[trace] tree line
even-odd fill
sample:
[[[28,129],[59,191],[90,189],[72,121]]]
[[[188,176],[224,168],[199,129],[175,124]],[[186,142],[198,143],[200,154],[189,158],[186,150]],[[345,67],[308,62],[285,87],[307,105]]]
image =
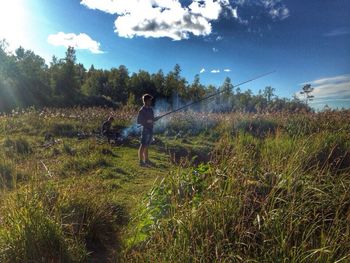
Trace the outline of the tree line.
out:
[[[155,73],[150,73],[144,70],[131,74],[124,65],[109,70],[97,69],[92,65],[88,70],[82,64],[77,62],[75,49],[69,46],[63,58],[54,57],[48,66],[43,59],[32,51],[20,47],[13,52],[8,52],[6,41],[1,41],[0,46],[0,111],[9,111],[15,108],[25,108],[30,106],[41,107],[66,107],[79,106],[133,107],[141,105],[141,96],[145,93],[151,94],[158,100],[165,101],[171,108],[175,108],[185,103],[199,100],[219,90],[225,91],[208,102],[206,101],[195,106],[194,110],[227,112],[232,111],[255,112],[288,111],[292,112],[310,110],[306,104],[295,97],[292,99],[280,98],[275,95],[275,88],[267,87],[255,94],[250,90],[242,91],[239,87],[234,89],[230,78],[226,78],[220,87],[201,84],[199,75],[195,75],[192,83],[181,76],[181,68],[177,63],[172,70],[166,74],[161,70]]]

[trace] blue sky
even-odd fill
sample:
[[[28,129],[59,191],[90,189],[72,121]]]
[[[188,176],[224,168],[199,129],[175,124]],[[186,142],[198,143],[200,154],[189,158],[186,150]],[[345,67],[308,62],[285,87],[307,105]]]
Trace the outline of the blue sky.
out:
[[[201,83],[219,86],[227,76],[231,78],[234,84],[271,70],[278,71],[272,75],[243,86],[242,90],[250,88],[255,92],[269,85],[275,88],[277,95],[289,98],[301,89],[303,83],[311,83],[315,89],[314,94],[316,98],[313,105],[318,108],[323,107],[326,103],[334,107],[350,107],[350,0],[207,0],[201,1],[155,0],[0,0],[0,38],[6,38],[13,48],[21,45],[36,52],[49,62],[53,54],[63,58],[67,45],[76,46],[78,60],[88,69],[92,63],[97,68],[111,68],[124,64],[132,73],[142,69],[155,72],[161,69],[166,73],[173,68],[176,63],[180,64],[183,76],[191,82],[196,74],[200,74]]]

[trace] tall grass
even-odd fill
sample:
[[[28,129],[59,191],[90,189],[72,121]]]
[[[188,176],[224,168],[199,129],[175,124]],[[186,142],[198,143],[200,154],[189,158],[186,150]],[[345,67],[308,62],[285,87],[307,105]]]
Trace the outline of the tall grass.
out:
[[[0,159],[0,189],[9,189],[13,188],[16,184],[16,173],[12,163],[8,161],[4,160],[6,159],[4,157],[1,161]]]
[[[124,152],[106,145],[99,145],[94,139],[78,140],[76,135],[80,132],[94,132],[108,115],[113,115],[120,126],[132,123],[133,111],[112,111],[100,108],[74,109],[31,109],[0,116],[0,262],[84,262],[105,259],[114,251],[116,261],[135,262],[348,262],[350,258],[350,136],[349,111],[312,114],[287,115],[283,113],[262,115],[246,114],[208,114],[189,112],[176,114],[156,125],[156,133],[162,136],[162,147],[156,147],[178,155],[182,158],[190,158],[184,166],[175,161],[167,176],[158,179],[135,213],[128,226],[128,235],[121,236],[128,217],[124,207],[108,192],[113,186],[121,190],[129,180],[114,180],[127,174],[125,165],[117,168],[115,162]],[[62,139],[50,148],[42,147],[43,136],[47,133]],[[143,178],[148,170],[132,167],[133,177],[138,171]],[[136,149],[132,148],[130,157],[137,164]],[[200,157],[205,153],[199,162],[190,159],[196,155]],[[130,200],[136,193],[131,188]],[[157,175],[163,176],[165,171],[157,171]],[[213,151],[208,155],[209,147],[214,146]],[[22,173],[29,174],[24,181]]]
[[[64,262],[81,261],[83,253],[75,251],[77,249],[66,241],[62,229],[58,220],[49,213],[44,207],[43,202],[34,197],[30,197],[25,194],[19,194],[8,199],[4,206],[7,207],[0,212],[7,217],[3,217],[2,227],[0,233],[0,258],[1,262]],[[80,249],[84,250],[82,246]]]
[[[350,163],[348,157],[350,146],[349,134],[341,131],[337,133],[323,132],[308,137],[296,138],[282,132],[264,139],[245,133],[238,133],[235,137],[225,136],[215,150],[214,157],[210,165],[190,170],[180,170],[157,185],[150,194],[142,222],[147,222],[147,227],[134,234],[137,236],[143,233],[144,237],[127,251],[126,260],[133,261],[168,262],[348,262],[350,258],[350,229],[349,225],[350,201]]]
[[[91,252],[108,253],[108,249],[113,246],[114,250],[122,244],[117,235],[126,218],[125,211],[123,207],[106,199],[101,191],[94,185],[59,187],[57,183],[47,182],[38,184],[33,183],[21,190],[3,195],[3,200],[0,212],[0,262],[86,262]]]

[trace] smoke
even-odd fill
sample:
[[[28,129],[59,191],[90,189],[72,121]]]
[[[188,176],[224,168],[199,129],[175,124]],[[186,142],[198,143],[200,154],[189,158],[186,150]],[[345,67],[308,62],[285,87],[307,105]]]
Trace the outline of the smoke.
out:
[[[172,103],[170,103],[165,99],[160,99],[156,100],[154,107],[154,113],[156,117],[164,114],[171,111],[172,109],[173,111],[176,106],[176,108],[181,107],[181,103],[179,100],[179,96],[174,95],[173,97],[172,95]],[[167,116],[162,118],[158,120],[155,124],[154,129],[154,133],[158,134],[164,132],[166,127],[168,126],[169,120],[170,115]]]
[[[130,126],[128,127],[123,129],[120,134],[120,136],[123,140],[124,139],[130,136],[137,136],[139,134],[141,130],[141,126],[140,126],[135,122]]]
[[[123,129],[120,133],[120,135],[121,139],[125,139],[130,136],[139,136],[142,130],[142,126],[136,123],[136,119],[134,119],[132,123],[129,127]],[[164,99],[158,99],[155,104],[153,108],[154,114],[155,116],[159,116],[163,114],[172,110],[172,107],[170,103],[169,103]],[[162,118],[155,123],[155,128],[160,127],[165,127],[167,124],[167,118]],[[159,131],[159,129],[155,129],[155,131]]]
[[[208,99],[192,105],[176,113],[168,115],[158,120],[154,125],[154,133],[157,134],[174,135],[186,131],[190,134],[197,134],[204,130],[214,127],[217,123],[217,121],[213,121],[209,116],[211,114],[221,112],[228,109],[232,103],[230,98],[226,98],[221,94]],[[183,100],[176,92],[172,97],[170,102],[165,99],[157,99],[153,107],[155,117],[160,116],[166,113],[177,109],[192,103],[192,100]],[[136,123],[135,119],[130,126],[122,130],[120,136],[124,139],[130,136],[139,136],[143,127]]]
[[[217,125],[218,121],[213,119],[213,112],[219,112],[222,108],[222,106],[216,102],[217,98],[215,95],[214,97],[192,105],[174,113],[168,115],[160,119],[155,123],[154,130],[154,134],[161,134],[171,136],[175,135],[177,137],[185,135],[196,135],[208,129],[210,129]],[[160,116],[166,113],[191,104],[194,101],[181,99],[175,94],[172,98],[172,103],[170,103],[164,99],[157,100],[154,106],[154,110],[155,116]]]

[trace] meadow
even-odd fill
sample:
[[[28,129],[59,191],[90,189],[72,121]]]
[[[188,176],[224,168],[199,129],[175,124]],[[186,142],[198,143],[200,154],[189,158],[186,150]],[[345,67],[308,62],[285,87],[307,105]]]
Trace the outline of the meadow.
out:
[[[133,109],[78,108],[48,108],[37,110],[33,108],[0,115],[0,262],[350,262],[350,111],[327,111],[319,113],[268,113],[262,114],[181,112],[160,120],[155,127],[154,141],[150,149],[150,158],[156,165],[145,168],[138,165],[138,131],[133,124],[136,113]],[[124,135],[123,140],[111,144],[98,135],[100,125],[109,114],[115,117],[114,127]]]

